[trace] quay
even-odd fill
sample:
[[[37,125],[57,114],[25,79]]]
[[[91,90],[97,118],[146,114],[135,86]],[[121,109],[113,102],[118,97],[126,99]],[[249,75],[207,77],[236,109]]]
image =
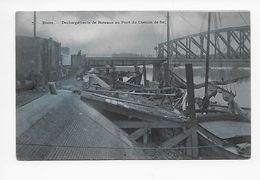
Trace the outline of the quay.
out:
[[[143,154],[139,150],[134,148],[136,144],[129,140],[124,132],[118,128],[105,117],[93,108],[81,101],[79,96],[70,91],[60,90],[57,95],[47,94],[17,109],[17,138],[16,142],[17,146],[17,160],[64,160],[109,159],[138,159],[143,158]]]

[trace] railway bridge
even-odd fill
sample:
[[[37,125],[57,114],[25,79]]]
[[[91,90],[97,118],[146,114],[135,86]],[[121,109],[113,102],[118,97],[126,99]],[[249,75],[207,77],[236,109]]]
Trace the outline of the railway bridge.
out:
[[[212,66],[235,66],[250,67],[250,26],[240,26],[238,27],[231,27],[219,29],[214,30],[210,31],[210,36],[209,40],[210,44],[210,53],[209,51],[210,62]],[[187,63],[191,63],[195,66],[200,66],[205,64],[207,38],[207,31],[198,33],[173,39],[169,41],[170,64],[183,65]],[[155,48],[157,52],[157,57],[89,57],[86,58],[89,65],[95,67],[100,66],[104,66],[108,64],[114,66],[136,66],[145,64],[147,65],[151,64],[154,65],[155,69],[159,68],[162,63],[166,60],[167,52],[167,42],[163,42],[158,44]]]
[[[250,26],[241,26],[239,27],[231,27],[219,29],[214,30],[210,31],[210,36],[209,40],[210,44],[210,51],[209,53],[211,62],[215,63],[219,62],[225,64],[225,63],[232,64],[240,64],[243,66],[250,66]],[[198,33],[174,39],[169,41],[169,52],[171,59],[170,63],[180,63],[205,62],[206,52],[206,47],[208,38],[207,36],[207,32]],[[158,58],[162,58],[166,57],[167,53],[167,42],[161,42],[156,49],[158,52]]]
[[[165,58],[153,57],[87,57],[88,65],[91,66],[98,67],[103,66],[103,67],[108,64],[112,66],[135,66],[142,65],[145,63],[146,65],[153,64],[160,64],[164,62]]]

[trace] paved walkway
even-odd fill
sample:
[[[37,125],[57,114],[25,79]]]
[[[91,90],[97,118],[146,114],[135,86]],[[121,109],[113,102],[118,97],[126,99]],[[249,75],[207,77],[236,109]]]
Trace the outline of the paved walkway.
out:
[[[57,95],[53,95],[47,94],[36,100],[22,107],[17,109],[17,159],[22,160],[43,160],[92,159],[139,159],[144,157],[142,152],[133,149],[135,143],[130,141],[125,133],[118,128],[104,116],[97,111],[80,100],[79,96],[68,91],[60,90]]]

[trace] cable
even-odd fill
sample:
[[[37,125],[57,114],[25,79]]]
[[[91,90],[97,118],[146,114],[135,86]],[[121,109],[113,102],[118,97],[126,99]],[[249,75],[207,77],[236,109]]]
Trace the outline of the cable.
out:
[[[192,26],[196,29],[198,29],[198,27],[197,27],[189,22],[189,21],[180,14],[178,14],[185,22],[191,26]]]
[[[215,16],[215,30],[216,30],[220,27],[221,29],[222,25],[221,19],[220,14],[220,13],[215,12],[214,14]],[[221,80],[224,81],[224,77],[223,68],[222,70],[223,64],[221,58],[220,60],[220,65],[221,69],[220,72],[221,76]],[[219,38],[217,38],[216,45],[217,48],[220,49],[219,40]],[[219,21],[219,27],[218,24],[218,19]]]
[[[206,12],[202,19],[202,23],[200,28],[200,32],[204,31],[202,30],[204,25],[206,21],[207,14]]]
[[[163,43],[165,41],[164,38],[163,39],[165,32],[164,34],[165,29],[165,25],[163,23],[163,26],[160,39],[161,39]]]
[[[242,19],[246,26],[247,25],[248,27],[248,24],[240,12],[238,12],[239,15]]]

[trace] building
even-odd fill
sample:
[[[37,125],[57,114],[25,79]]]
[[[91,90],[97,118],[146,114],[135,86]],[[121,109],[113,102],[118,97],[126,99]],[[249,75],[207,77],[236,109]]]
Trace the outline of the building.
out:
[[[88,69],[89,71],[88,61],[86,55],[87,54],[81,54],[81,51],[80,51],[75,55],[71,55],[71,70],[75,73],[79,73],[84,74]]]
[[[58,79],[60,74],[61,54],[61,44],[55,41],[50,38],[48,39],[37,37],[16,36],[16,80],[17,84],[22,85],[27,81],[32,81],[35,86],[46,83],[48,81],[54,81]]]
[[[80,55],[71,55],[71,68],[74,69],[78,69],[80,66],[83,60],[83,57]]]
[[[87,60],[86,55],[87,54],[81,54],[81,51],[79,51],[78,54],[74,55],[71,55],[71,68],[74,69],[78,69],[86,65]]]
[[[70,50],[68,47],[61,47],[61,51],[62,65],[65,66],[70,66],[71,65],[71,61]]]

